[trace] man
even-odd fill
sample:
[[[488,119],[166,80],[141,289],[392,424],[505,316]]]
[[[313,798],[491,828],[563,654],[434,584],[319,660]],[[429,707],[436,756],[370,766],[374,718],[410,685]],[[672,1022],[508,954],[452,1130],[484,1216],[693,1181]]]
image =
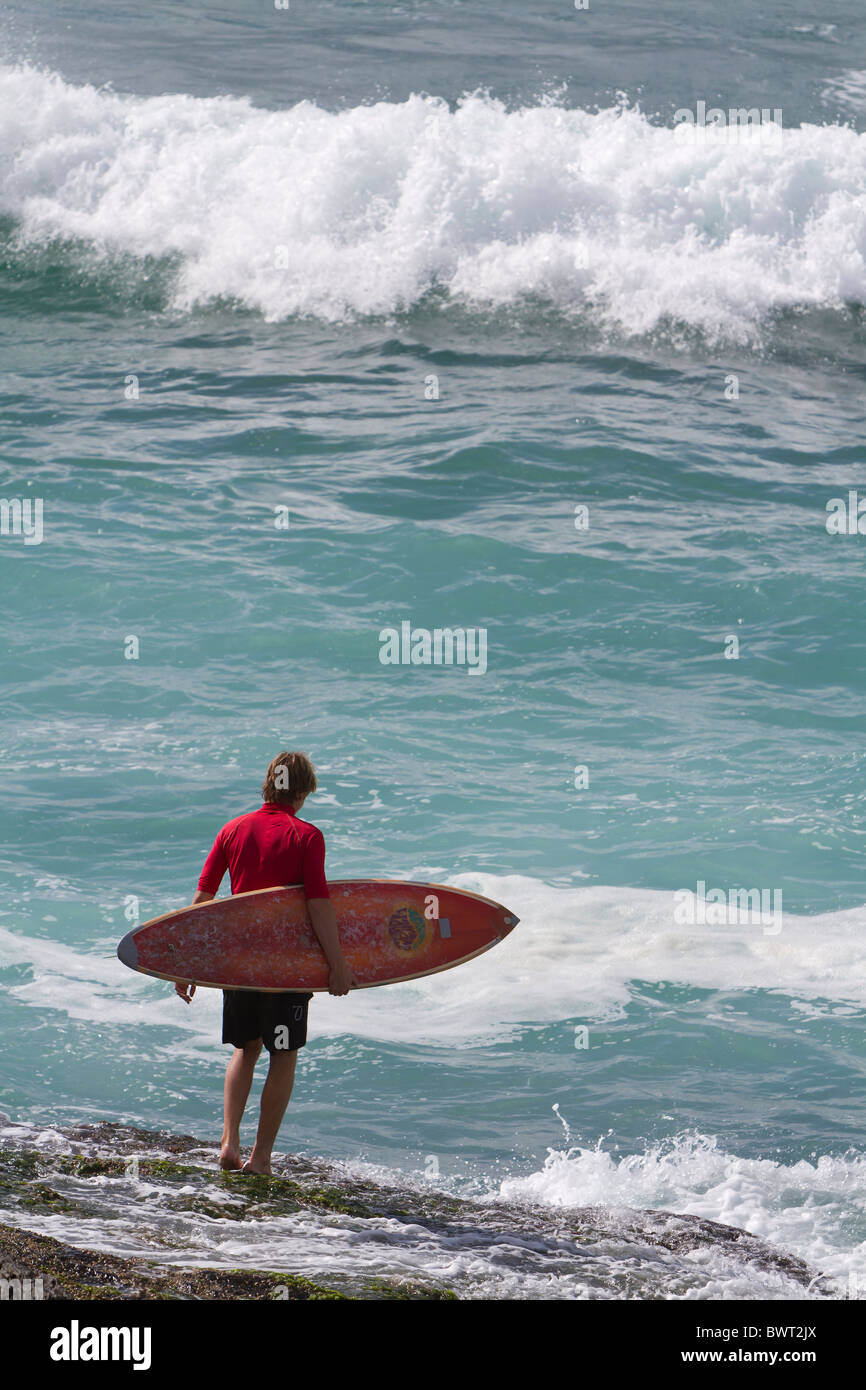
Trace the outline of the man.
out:
[[[262,789],[264,805],[258,811],[239,816],[222,827],[204,866],[192,904],[212,901],[228,868],[233,894],[303,882],[310,919],[329,965],[329,993],[342,996],[359,983],[344,958],[324,870],[325,842],[320,830],[297,816],[306,798],[318,788],[313,763],[301,752],[283,752],[270,762]],[[291,1095],[298,1049],[306,1044],[308,993],[224,990],[222,1041],[235,1047],[226,1070],[220,1167],[270,1175],[272,1149]],[[241,1165],[240,1125],[263,1043],[270,1055],[270,1064],[261,1099],[258,1133],[250,1159]],[[176,992],[189,1004],[197,986],[176,984]]]

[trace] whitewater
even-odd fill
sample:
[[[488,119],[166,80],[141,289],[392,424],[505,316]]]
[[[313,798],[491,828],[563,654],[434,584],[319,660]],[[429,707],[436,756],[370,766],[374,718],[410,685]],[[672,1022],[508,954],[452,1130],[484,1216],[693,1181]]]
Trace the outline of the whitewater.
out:
[[[436,291],[461,304],[499,308],[533,296],[564,311],[586,308],[603,324],[639,336],[670,319],[687,322],[717,341],[748,342],[764,316],[780,309],[838,308],[866,297],[866,142],[847,125],[719,127],[660,126],[626,104],[593,113],[561,107],[553,98],[517,110],[484,92],[454,102],[423,95],[329,112],[306,100],[280,111],[259,110],[250,99],[167,96],[142,99],[64,82],[60,75],[25,66],[0,68],[0,211],[15,219],[19,246],[33,248],[58,240],[79,244],[83,257],[167,260],[173,267],[167,306],[181,311],[216,300],[234,301],[275,320],[307,314],[337,323],[349,315],[391,315],[406,311]]]

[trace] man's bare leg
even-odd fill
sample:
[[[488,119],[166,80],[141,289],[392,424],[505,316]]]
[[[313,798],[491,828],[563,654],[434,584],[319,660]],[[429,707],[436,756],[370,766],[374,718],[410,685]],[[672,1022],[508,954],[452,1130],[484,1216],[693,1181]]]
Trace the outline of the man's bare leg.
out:
[[[259,1126],[251,1157],[244,1166],[244,1172],[270,1174],[272,1149],[278,1133],[292,1092],[297,1054],[297,1050],[271,1053],[269,1071],[262,1091]]]
[[[220,1165],[223,1169],[232,1170],[241,1169],[240,1140],[240,1126],[252,1083],[256,1063],[262,1047],[261,1038],[245,1044],[243,1048],[235,1047],[227,1065],[224,1092],[224,1128],[221,1141]]]

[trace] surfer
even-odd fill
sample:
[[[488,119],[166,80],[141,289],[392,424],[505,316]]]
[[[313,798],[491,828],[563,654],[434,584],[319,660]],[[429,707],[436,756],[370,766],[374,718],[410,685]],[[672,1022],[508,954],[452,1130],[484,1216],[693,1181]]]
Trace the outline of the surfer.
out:
[[[303,882],[311,923],[329,964],[329,993],[342,996],[358,983],[344,956],[339,939],[336,917],[325,877],[325,841],[320,830],[297,816],[306,798],[318,789],[315,768],[302,752],[282,752],[270,762],[262,789],[263,805],[258,811],[241,815],[222,827],[206,860],[192,905],[213,901],[227,869],[233,894]],[[223,1169],[270,1175],[272,1150],[291,1095],[298,1050],[306,1044],[308,1004],[312,993],[224,990],[222,1041],[234,1047],[227,1065],[224,1094],[224,1123],[219,1162]],[[263,1044],[269,1053],[270,1063],[261,1098],[258,1131],[249,1161],[241,1163],[240,1128],[255,1069]],[[189,1004],[197,986],[175,984],[176,993]]]

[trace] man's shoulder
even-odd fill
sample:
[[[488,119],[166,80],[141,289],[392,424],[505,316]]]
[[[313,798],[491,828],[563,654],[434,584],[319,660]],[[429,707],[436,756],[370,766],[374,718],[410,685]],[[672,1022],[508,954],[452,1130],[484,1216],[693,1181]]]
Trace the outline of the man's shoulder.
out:
[[[243,828],[255,818],[260,813],[256,810],[242,813],[226,822],[221,828],[218,835],[223,836],[239,829]]]
[[[218,838],[226,839],[256,833],[257,829],[267,836],[271,834],[274,828],[274,823],[266,805],[243,813],[226,822],[219,831]],[[294,816],[285,820],[284,824],[291,824],[304,843],[309,844],[325,840],[322,831],[309,821]]]
[[[298,825],[304,838],[310,841],[323,840],[324,838],[322,831],[311,822],[295,817],[296,824]]]

